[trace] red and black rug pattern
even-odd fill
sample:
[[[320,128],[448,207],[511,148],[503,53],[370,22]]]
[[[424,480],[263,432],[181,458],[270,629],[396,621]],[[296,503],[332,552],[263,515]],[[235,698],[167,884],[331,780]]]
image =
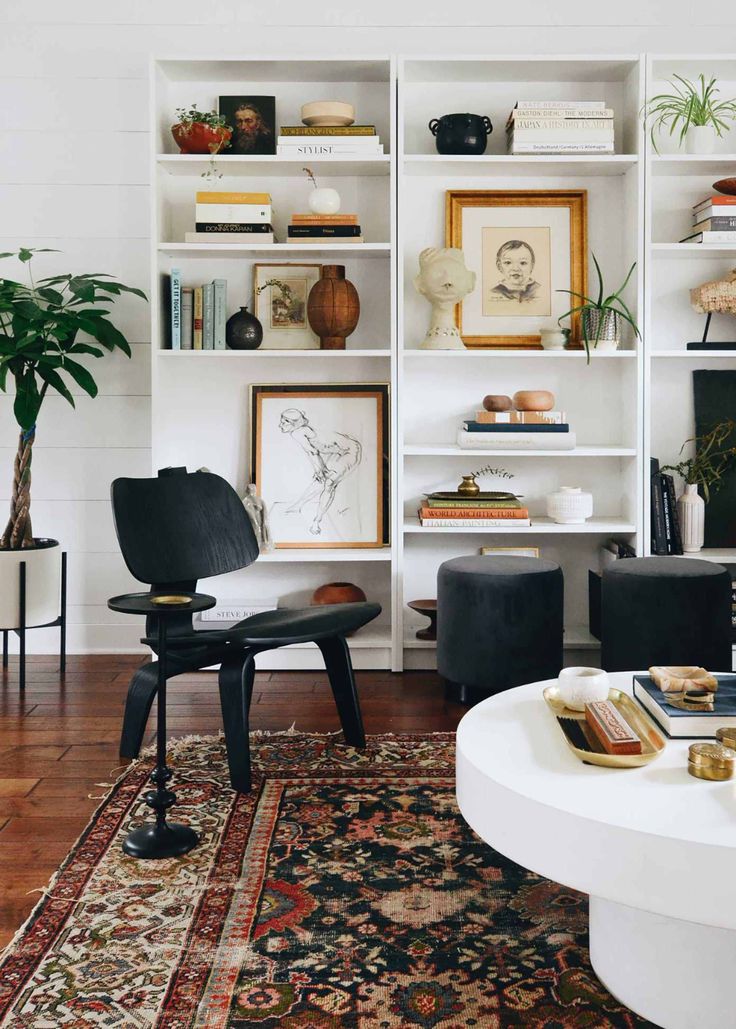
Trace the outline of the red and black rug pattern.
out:
[[[105,799],[31,916],[0,961],[0,1025],[16,1027],[218,1027],[276,1029],[524,1027],[528,1029],[633,1029],[647,1024],[619,1005],[594,976],[587,953],[587,897],[531,874],[502,857],[476,837],[456,810],[453,735],[371,737],[363,753],[342,744],[340,736],[254,735],[255,786],[250,796],[235,796],[229,788],[223,740],[213,737],[178,740],[171,749],[178,817],[199,831],[202,843],[185,858],[146,862],[124,856],[119,844],[131,827],[146,819],[147,759],[131,767]]]

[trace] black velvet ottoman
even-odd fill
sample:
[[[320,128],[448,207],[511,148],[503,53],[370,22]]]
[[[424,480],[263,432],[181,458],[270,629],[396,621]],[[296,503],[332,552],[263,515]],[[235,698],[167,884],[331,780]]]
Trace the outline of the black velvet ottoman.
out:
[[[445,562],[439,567],[437,598],[437,669],[446,681],[448,698],[466,704],[471,704],[500,691],[530,682],[556,677],[562,665],[563,613],[563,574],[556,563],[536,558],[467,556]]]
[[[643,670],[653,665],[700,665],[711,671],[730,671],[732,663],[731,640],[731,575],[721,566],[712,562],[671,557],[650,557],[620,560],[605,569],[602,579],[601,606],[601,664],[606,671]]]

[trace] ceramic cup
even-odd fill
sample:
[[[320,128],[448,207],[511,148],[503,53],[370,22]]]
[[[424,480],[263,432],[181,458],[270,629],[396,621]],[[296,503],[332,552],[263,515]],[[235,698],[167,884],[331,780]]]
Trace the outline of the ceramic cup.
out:
[[[608,699],[609,687],[608,672],[598,668],[579,666],[575,666],[561,669],[558,679],[558,686],[560,697],[567,708],[580,711],[584,710],[586,703]]]

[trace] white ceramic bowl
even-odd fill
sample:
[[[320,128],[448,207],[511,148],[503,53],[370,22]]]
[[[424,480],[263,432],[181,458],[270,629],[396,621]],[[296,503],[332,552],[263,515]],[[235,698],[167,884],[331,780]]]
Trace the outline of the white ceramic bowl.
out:
[[[561,486],[557,492],[548,495],[546,499],[547,514],[556,524],[583,524],[593,513],[593,501],[592,494],[576,487]]]
[[[584,710],[585,704],[608,699],[609,690],[609,681],[607,672],[598,668],[579,666],[575,666],[561,669],[558,679],[558,686],[561,698],[567,708],[580,711]]]
[[[308,126],[315,126],[336,127],[353,125],[355,118],[355,111],[352,104],[338,101],[314,101],[301,106],[301,118],[303,123]]]

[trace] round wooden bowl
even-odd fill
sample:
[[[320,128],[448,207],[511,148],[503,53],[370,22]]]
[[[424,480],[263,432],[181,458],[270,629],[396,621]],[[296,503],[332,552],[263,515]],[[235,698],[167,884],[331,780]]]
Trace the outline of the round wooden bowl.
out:
[[[336,127],[353,125],[355,118],[355,111],[353,105],[345,102],[335,101],[317,101],[301,105],[301,118],[303,123],[308,126],[329,126]]]
[[[511,411],[513,404],[511,398],[506,395],[486,395],[483,400],[483,407],[486,411],[493,412],[502,412]]]
[[[513,399],[515,409],[519,411],[547,411],[553,408],[555,401],[555,397],[553,393],[547,390],[522,390],[515,393]]]
[[[425,616],[430,619],[430,624],[424,628],[417,630],[416,635],[417,639],[429,641],[435,641],[437,637],[437,599],[421,599],[409,602],[407,606],[418,613]]]
[[[321,585],[315,590],[310,601],[311,605],[329,605],[361,602],[365,602],[367,598],[363,590],[356,585],[348,582],[334,582]]]
[[[736,195],[736,177],[728,177],[713,183],[713,188],[720,193],[727,195]]]

